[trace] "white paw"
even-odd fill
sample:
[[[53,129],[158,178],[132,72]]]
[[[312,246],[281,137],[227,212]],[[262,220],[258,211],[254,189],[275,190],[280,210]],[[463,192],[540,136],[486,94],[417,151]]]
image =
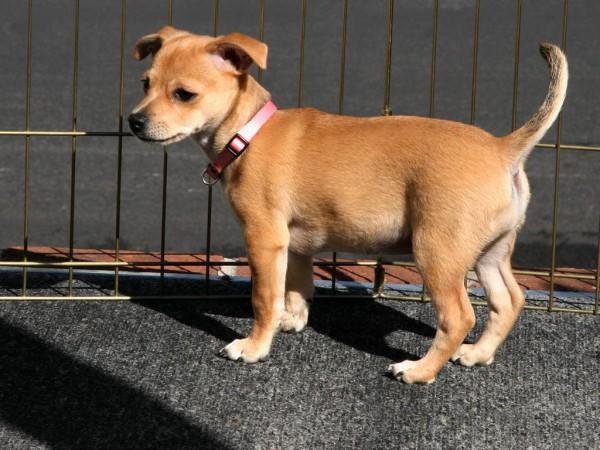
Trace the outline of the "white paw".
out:
[[[494,360],[494,354],[490,354],[490,352],[483,349],[475,344],[462,344],[452,357],[452,361],[467,367],[471,367],[477,365],[487,366],[492,364]]]
[[[303,309],[305,310],[297,311],[294,313],[288,311],[284,311],[281,319],[280,326],[281,330],[287,332],[300,332],[305,328],[308,321],[308,308]]]
[[[408,371],[412,368],[413,368],[416,362],[417,361],[408,360],[406,360],[399,363],[392,364],[388,366],[388,372],[392,374],[394,377],[398,378],[398,376]]]
[[[236,339],[222,349],[221,349],[220,354],[234,361],[241,360],[247,363],[253,363],[265,359],[268,354],[270,349],[270,345],[263,345],[255,343],[252,339],[248,338]]]
[[[423,384],[430,384],[435,380],[435,376],[431,376],[419,373],[421,370],[415,368],[420,361],[406,360],[399,363],[392,364],[388,366],[388,372],[392,374],[396,378],[401,380],[408,384],[418,383]]]

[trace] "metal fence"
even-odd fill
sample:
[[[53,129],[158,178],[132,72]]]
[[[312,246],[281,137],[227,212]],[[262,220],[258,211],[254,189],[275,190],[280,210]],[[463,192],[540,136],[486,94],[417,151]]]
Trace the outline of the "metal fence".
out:
[[[122,164],[123,139],[127,139],[132,135],[124,129],[124,67],[127,0],[121,0],[120,29],[120,54],[118,128],[112,131],[91,131],[78,129],[77,123],[80,15],[79,0],[74,0],[74,29],[71,130],[31,130],[32,28],[33,0],[28,0],[25,117],[25,130],[0,130],[0,136],[19,136],[24,138],[23,197],[23,260],[0,261],[0,267],[22,268],[22,295],[2,296],[0,300],[113,300],[179,298],[223,298],[228,296],[211,294],[210,268],[216,266],[234,266],[248,264],[240,261],[211,261],[211,224],[213,205],[213,190],[209,185],[206,209],[206,260],[201,262],[177,261],[165,257],[165,241],[169,152],[163,147],[163,162],[160,261],[155,262],[123,260],[120,255]],[[75,195],[77,146],[79,140],[91,136],[114,137],[118,149],[117,180],[115,204],[116,220],[114,226],[114,262],[94,262],[78,261],[74,254]],[[71,137],[69,233],[68,262],[42,262],[29,260],[27,254],[29,246],[30,182],[30,145],[33,138],[40,137]],[[528,304],[526,308],[553,311],[567,311],[594,314],[600,314],[600,227],[598,231],[598,261],[595,269],[582,274],[557,270],[556,256],[559,203],[561,154],[565,151],[600,152],[600,147],[569,144],[562,142],[562,113],[558,120],[554,142],[536,145],[541,151],[554,151],[555,158],[551,245],[551,267],[547,270],[524,269],[514,270],[516,274],[550,277],[549,294],[545,305]],[[205,267],[205,291],[196,296],[160,295],[134,297],[121,294],[119,286],[122,268],[159,267],[161,287],[169,267],[177,265]],[[409,262],[384,262],[381,257],[374,260],[340,261],[334,252],[329,259],[314,264],[332,268],[332,292],[340,296],[344,295],[336,290],[336,268],[343,266],[365,266],[373,269],[373,297],[427,301],[425,290],[419,295],[389,295],[385,289],[385,266],[415,266]],[[594,299],[586,308],[572,308],[555,305],[555,291],[556,279],[567,278],[596,283]],[[31,295],[27,270],[32,268],[59,269],[68,271],[68,295],[45,296]],[[114,271],[114,294],[100,297],[81,296],[74,293],[74,270]],[[394,21],[394,0],[387,0],[386,39],[386,58],[381,115],[391,115],[390,94]],[[470,123],[475,123],[476,109],[479,43],[480,29],[480,0],[473,0],[472,66],[471,79]],[[515,35],[512,107],[512,129],[516,128],[517,116],[522,13],[524,0],[515,0]],[[342,0],[340,4],[341,38],[341,51],[339,55],[339,79],[338,112],[343,114],[344,108],[348,12],[348,0]],[[436,70],[438,38],[439,0],[433,0],[431,46],[429,116],[435,116],[436,98]],[[300,107],[304,102],[304,68],[307,13],[307,0],[299,0],[301,17],[297,102]],[[561,43],[563,50],[567,48],[567,29],[569,21],[569,0],[563,0]],[[265,32],[266,0],[259,0],[259,22],[257,26],[257,37],[262,40]],[[220,0],[213,0],[213,34],[218,35]],[[170,25],[173,21],[173,0],[167,0],[165,4],[165,19]],[[474,299],[473,304],[486,304],[478,299]],[[262,81],[262,72],[258,71],[258,80]]]

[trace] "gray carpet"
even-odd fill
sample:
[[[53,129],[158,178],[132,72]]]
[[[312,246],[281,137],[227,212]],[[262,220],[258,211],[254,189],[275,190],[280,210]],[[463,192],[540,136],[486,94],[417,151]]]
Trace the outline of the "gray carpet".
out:
[[[488,448],[577,449],[599,448],[600,419],[600,318],[573,314],[525,312],[492,367],[468,369],[449,363],[432,386],[408,386],[390,378],[384,371],[389,362],[420,356],[431,342],[434,321],[430,305],[387,301],[315,299],[308,329],[299,335],[278,334],[269,360],[250,366],[221,359],[214,353],[231,340],[248,332],[251,324],[251,310],[248,299],[212,301],[92,302],[0,302],[0,449],[49,448],[60,449],[333,448],[484,449]],[[41,295],[63,285],[50,277],[33,277]],[[17,280],[3,274],[0,294],[17,289]],[[107,289],[88,281],[76,284],[80,289]],[[478,308],[478,326],[471,338],[479,331],[487,309]],[[138,283],[137,290],[152,283]]]

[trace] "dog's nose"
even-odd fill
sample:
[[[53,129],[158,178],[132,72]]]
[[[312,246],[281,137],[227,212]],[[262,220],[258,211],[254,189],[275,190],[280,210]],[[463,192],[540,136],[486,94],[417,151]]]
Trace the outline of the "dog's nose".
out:
[[[147,121],[148,123],[148,118],[145,114],[141,113],[134,113],[128,116],[128,120],[130,127],[133,132],[137,134],[145,128]]]

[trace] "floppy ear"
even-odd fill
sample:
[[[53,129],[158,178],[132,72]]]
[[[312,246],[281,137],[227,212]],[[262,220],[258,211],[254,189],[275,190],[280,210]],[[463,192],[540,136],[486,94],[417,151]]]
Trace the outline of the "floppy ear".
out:
[[[153,56],[157,53],[162,46],[165,39],[166,39],[178,31],[170,26],[164,26],[155,33],[144,36],[137,41],[134,48],[133,57],[138,61],[143,59],[150,54]]]
[[[223,61],[218,65],[223,69],[237,74],[246,73],[249,69],[253,62],[261,69],[266,69],[268,49],[267,45],[255,39],[240,33],[232,33],[217,38],[206,46],[207,51],[219,57]]]

